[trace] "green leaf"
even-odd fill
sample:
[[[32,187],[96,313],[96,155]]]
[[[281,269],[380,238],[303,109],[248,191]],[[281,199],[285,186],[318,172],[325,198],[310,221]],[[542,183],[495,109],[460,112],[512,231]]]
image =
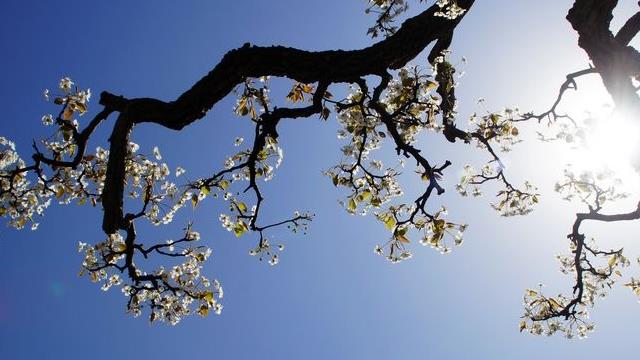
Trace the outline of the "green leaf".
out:
[[[214,296],[212,291],[206,291],[204,295],[201,297],[209,303],[212,304],[214,299]]]
[[[200,306],[197,312],[198,312],[198,314],[204,317],[206,317],[208,315],[209,311],[209,307],[203,304],[203,305]]]
[[[395,218],[390,214],[384,219],[385,226],[388,230],[392,230],[395,228],[396,222]]]
[[[235,225],[233,230],[236,237],[240,237],[245,233],[248,231],[248,227],[244,222],[240,220]]]
[[[332,177],[332,181],[334,185],[335,186],[337,187],[339,183],[339,179],[337,175],[333,175]]]
[[[357,195],[356,200],[357,202],[361,202],[365,201],[371,197],[371,192],[368,190],[364,190],[359,194]]]
[[[221,189],[226,190],[229,188],[230,184],[231,183],[227,180],[221,180],[218,184],[218,185]]]
[[[350,198],[348,202],[348,210],[351,212],[355,212],[357,205],[356,201],[352,198]]]

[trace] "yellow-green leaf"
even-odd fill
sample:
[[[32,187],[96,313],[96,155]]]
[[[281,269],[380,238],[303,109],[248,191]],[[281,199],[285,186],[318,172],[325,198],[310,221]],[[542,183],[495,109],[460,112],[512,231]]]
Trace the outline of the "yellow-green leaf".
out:
[[[367,200],[372,197],[371,196],[372,194],[370,190],[364,190],[356,197],[356,201],[358,202],[362,202]]]
[[[395,218],[391,215],[389,215],[384,219],[385,226],[388,230],[392,230],[395,228],[396,222]]]
[[[356,210],[357,206],[357,205],[356,201],[352,198],[350,198],[348,202],[348,209],[349,211],[354,212]]]
[[[248,231],[248,226],[241,220],[237,222],[234,227],[234,233],[236,237],[241,237],[242,235]]]
[[[198,314],[204,317],[206,317],[208,315],[209,311],[209,307],[203,304],[203,305],[200,306],[197,312],[198,312]]]
[[[445,228],[446,223],[444,220],[440,219],[437,219],[433,221],[432,229],[434,233],[438,234],[443,232]]]
[[[427,81],[427,85],[426,87],[427,91],[433,90],[433,89],[437,88],[438,84],[432,81]]]
[[[207,302],[212,303],[214,299],[214,295],[212,291],[206,291],[202,298],[207,301]]]

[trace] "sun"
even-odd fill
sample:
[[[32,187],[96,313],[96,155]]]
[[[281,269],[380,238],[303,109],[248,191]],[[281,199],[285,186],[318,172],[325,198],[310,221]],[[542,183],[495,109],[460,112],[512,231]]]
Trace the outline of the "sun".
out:
[[[595,119],[595,122],[587,132],[586,141],[586,150],[597,162],[617,167],[624,167],[634,165],[634,158],[637,153],[640,128],[626,116],[615,112],[604,119]]]
[[[564,111],[574,119],[575,123],[570,124],[574,131],[567,155],[570,163],[579,169],[595,171],[606,169],[612,171],[622,182],[627,191],[638,190],[640,183],[640,119],[623,112],[611,105],[611,100],[601,83],[588,83],[577,92],[568,97],[564,105]]]

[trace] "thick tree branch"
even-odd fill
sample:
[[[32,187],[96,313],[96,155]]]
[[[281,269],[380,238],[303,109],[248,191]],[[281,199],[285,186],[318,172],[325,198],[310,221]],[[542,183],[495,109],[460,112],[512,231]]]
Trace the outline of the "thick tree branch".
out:
[[[436,4],[422,13],[405,21],[395,34],[367,48],[349,51],[337,50],[313,52],[279,46],[267,47],[252,46],[247,43],[242,47],[228,52],[215,68],[174,101],[168,102],[147,98],[134,99],[127,101],[119,100],[114,103],[110,102],[118,97],[108,95],[101,99],[101,103],[106,103],[120,111],[126,110],[134,123],[153,122],[171,129],[179,130],[204,116],[209,109],[229,93],[246,78],[270,75],[289,78],[304,83],[313,83],[319,81],[325,81],[329,83],[350,82],[359,77],[383,72],[389,69],[398,69],[414,58],[432,42],[451,33],[464,16],[451,20],[433,15],[440,9]],[[459,0],[457,5],[468,10],[475,0]]]
[[[121,112],[110,139],[111,149],[105,183],[103,205],[104,209],[103,230],[108,234],[117,231],[122,220],[125,158],[129,134],[136,123],[152,122],[175,130],[179,130],[204,116],[213,106],[247,78],[270,75],[290,78],[303,83],[320,82],[326,86],[339,82],[350,82],[367,75],[384,73],[388,69],[398,69],[414,58],[436,39],[448,38],[464,15],[452,20],[433,15],[441,8],[435,4],[422,13],[405,21],[395,34],[365,49],[349,51],[342,50],[313,52],[279,46],[271,47],[259,47],[248,44],[227,53],[218,65],[191,88],[171,102],[148,98],[127,99],[103,92],[100,100],[101,104]],[[459,0],[458,5],[466,10],[470,8],[475,0]]]
[[[632,16],[627,21],[618,32],[615,37],[618,42],[622,45],[628,45],[631,41],[638,33],[640,30],[640,12],[638,12]]]
[[[115,124],[110,139],[109,137],[110,149],[102,201],[104,212],[102,228],[106,234],[111,234],[120,229],[125,230],[127,225],[124,221],[123,214],[123,200],[125,181],[125,163],[130,134],[134,125],[127,117],[126,112],[120,114]]]
[[[631,78],[640,72],[640,52],[615,38],[610,29],[610,24],[613,17],[612,13],[617,4],[617,0],[576,0],[567,15],[567,19],[579,35],[579,45],[588,55],[601,76],[604,84],[617,106],[623,110],[637,113],[640,112],[640,101],[631,82]],[[621,36],[623,38],[628,37],[627,32],[631,32],[634,25],[630,24]]]

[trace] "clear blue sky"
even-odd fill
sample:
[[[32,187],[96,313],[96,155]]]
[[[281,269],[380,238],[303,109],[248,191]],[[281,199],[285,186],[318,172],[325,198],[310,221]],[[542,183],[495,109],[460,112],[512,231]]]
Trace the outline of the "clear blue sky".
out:
[[[560,274],[554,256],[567,250],[566,237],[576,206],[560,202],[550,190],[563,165],[552,161],[556,150],[535,145],[533,127],[526,134],[528,142],[508,157],[512,176],[519,181],[526,177],[537,183],[545,195],[539,209],[526,218],[502,219],[487,205],[494,188],[488,187],[485,199],[462,199],[452,190],[434,202],[448,204],[450,217],[470,224],[464,245],[446,257],[416,244],[413,260],[394,266],[373,254],[373,247],[388,235],[379,221],[347,215],[335,201],[341,196],[320,172],[340,160],[335,122],[324,123],[315,118],[284,122],[280,134],[286,157],[273,182],[266,186],[268,212],[275,217],[298,209],[316,212],[309,236],[280,235],[287,247],[278,266],[270,267],[247,255],[254,240],[238,240],[220,227],[214,207],[204,207],[194,214],[188,208],[181,220],[193,218],[204,239],[214,250],[204,274],[221,281],[225,290],[223,315],[206,318],[191,317],[174,328],[125,315],[125,298],[117,291],[106,293],[77,274],[82,260],[76,251],[77,241],[93,242],[101,240],[99,209],[52,206],[37,232],[0,229],[0,359],[226,358],[383,359],[465,359],[614,358],[635,353],[640,320],[640,305],[628,289],[618,288],[595,308],[596,332],[584,341],[536,337],[517,333],[523,290],[544,282],[552,292],[569,290],[571,280]],[[96,92],[107,90],[130,97],[145,96],[171,100],[212,68],[226,51],[247,42],[263,45],[280,44],[308,49],[359,48],[372,42],[364,33],[373,19],[363,14],[364,0],[297,1],[67,1],[63,2],[3,0],[0,4],[0,46],[3,50],[0,96],[3,111],[0,134],[16,141],[22,154],[27,155],[32,139],[46,135],[39,118],[53,109],[41,97],[42,89],[54,87],[63,75]],[[454,56],[470,59],[459,92],[461,116],[480,110],[474,100],[485,96],[489,108],[517,104],[526,109],[541,109],[552,101],[565,74],[582,68],[588,63],[564,17],[572,2],[567,0],[507,1],[479,1],[456,32]],[[181,164],[193,178],[220,166],[231,150],[234,136],[250,136],[246,122],[232,115],[233,98],[224,100],[202,120],[179,133],[148,125],[137,127],[133,138],[148,152],[157,144],[172,167]],[[451,159],[456,166],[449,174],[454,179],[464,163],[482,161],[484,155],[461,144],[451,146],[434,137],[423,144],[435,162]],[[639,230],[637,223],[588,229],[627,248],[634,259],[640,252],[631,235]],[[163,231],[144,229],[146,237],[175,233],[185,223],[178,221]],[[96,132],[92,146],[105,145],[110,122]],[[631,16],[636,2],[625,1],[619,15]],[[409,193],[419,190],[419,179],[404,183]],[[627,270],[638,275],[638,266]]]

